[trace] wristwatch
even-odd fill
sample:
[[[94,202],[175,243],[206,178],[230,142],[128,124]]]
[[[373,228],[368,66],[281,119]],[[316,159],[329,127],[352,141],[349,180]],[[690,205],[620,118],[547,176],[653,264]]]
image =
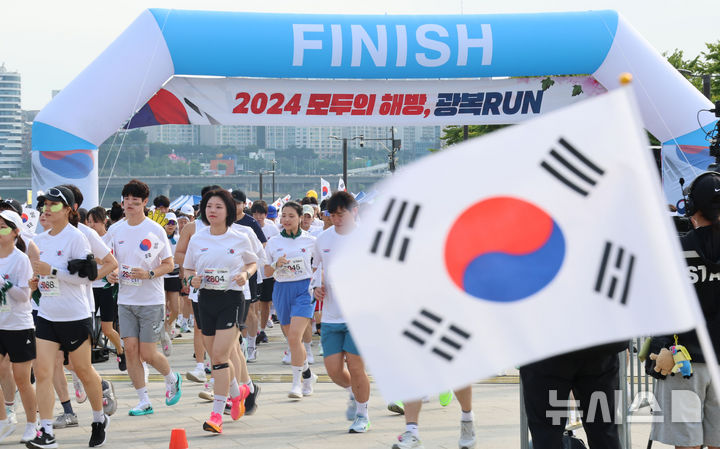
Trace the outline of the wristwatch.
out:
[[[154,279],[155,276],[155,272],[153,270],[149,270],[149,279]]]

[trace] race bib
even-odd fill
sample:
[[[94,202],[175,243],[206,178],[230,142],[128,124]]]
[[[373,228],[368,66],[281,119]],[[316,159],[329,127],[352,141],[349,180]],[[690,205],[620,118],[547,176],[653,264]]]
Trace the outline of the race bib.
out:
[[[119,278],[120,283],[124,285],[133,286],[141,286],[141,280],[132,278],[131,275],[132,271],[132,267],[127,265],[121,265],[120,269]]]
[[[59,282],[57,276],[51,275],[40,275],[38,283],[38,287],[43,297],[54,297],[60,295],[60,291]]]
[[[228,290],[229,286],[231,280],[229,270],[227,269],[205,268],[203,276],[203,288],[213,290]]]
[[[287,263],[281,267],[278,268],[276,272],[276,279],[284,280],[285,279],[290,279],[300,277],[305,277],[308,275],[308,271],[306,267],[305,260],[303,257],[290,258]]]

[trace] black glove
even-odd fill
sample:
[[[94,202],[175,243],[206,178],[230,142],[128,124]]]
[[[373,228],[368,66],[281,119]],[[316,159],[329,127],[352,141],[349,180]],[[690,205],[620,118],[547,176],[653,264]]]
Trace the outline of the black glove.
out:
[[[96,280],[98,275],[97,266],[96,260],[92,254],[88,254],[86,259],[74,259],[69,261],[67,269],[71,275],[77,273],[79,277],[87,278],[92,281]]]

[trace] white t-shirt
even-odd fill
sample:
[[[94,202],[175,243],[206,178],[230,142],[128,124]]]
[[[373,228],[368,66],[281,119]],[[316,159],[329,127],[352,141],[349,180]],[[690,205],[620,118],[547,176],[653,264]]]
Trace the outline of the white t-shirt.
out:
[[[315,238],[305,231],[302,231],[300,236],[293,238],[285,237],[281,234],[274,237],[269,240],[265,248],[267,259],[267,264],[270,265],[275,262],[283,255],[288,259],[288,265],[277,268],[273,276],[277,282],[288,282],[312,278],[311,261],[314,255],[315,247]]]
[[[67,269],[68,261],[75,259],[86,259],[87,255],[92,253],[89,242],[80,230],[68,223],[63,230],[54,236],[47,231],[35,237],[34,242],[40,250],[40,260],[47,263],[59,271],[58,279],[46,278],[49,283],[56,283],[59,289],[49,294],[44,293],[41,297],[37,315],[50,321],[59,321],[63,322],[81,320],[91,316],[90,304],[87,295],[87,287],[91,282],[85,278],[81,278],[76,274],[70,275]]]
[[[101,238],[102,241],[108,248],[111,254],[114,252],[112,248],[112,235],[107,231]],[[93,281],[92,286],[94,288],[103,288],[107,283],[101,278]],[[98,264],[98,271],[100,271],[102,265]],[[96,257],[97,259],[97,254]]]
[[[0,307],[0,330],[21,330],[34,328],[34,324],[32,316],[32,301],[29,296],[26,301],[19,302],[6,295],[6,304]],[[15,287],[24,288],[28,288],[28,280],[32,278],[33,272],[29,259],[23,252],[15,248],[6,258],[0,258],[0,275],[6,281],[10,281]]]
[[[195,223],[195,233],[191,238],[200,232],[205,229],[209,227],[203,223],[201,218],[197,218],[193,223]],[[195,289],[191,286],[189,289],[189,293],[188,297],[190,298],[192,302],[198,302],[198,289]],[[186,253],[187,256],[187,250]]]
[[[156,277],[152,279],[130,279],[129,274],[133,268],[141,268],[148,271],[157,268],[163,260],[172,257],[164,227],[146,217],[139,225],[130,226],[127,220],[117,225],[112,231],[112,246],[119,265],[119,282],[118,305],[161,305],[165,304],[164,281],[162,277]]]
[[[223,235],[212,235],[208,227],[192,236],[189,242],[183,266],[189,270],[194,270],[198,276],[203,276],[203,288],[222,290],[232,290],[241,291],[245,289],[230,280],[241,271],[243,266],[249,263],[257,262],[258,258],[252,248],[250,240],[246,235],[231,227]]]
[[[97,261],[101,260],[111,253],[111,251],[109,247],[103,240],[95,230],[79,222],[78,228],[88,240],[92,253]],[[87,288],[88,290],[87,294],[90,304],[91,311],[95,311],[94,295],[92,291],[95,281],[88,284]]]
[[[280,234],[280,231],[275,224],[271,220],[266,219],[263,224],[262,229],[267,241],[271,238]],[[258,279],[267,279],[264,275],[264,264],[262,265],[258,262]]]
[[[173,257],[175,256],[175,252],[178,239],[179,241],[179,235],[177,232],[172,236],[167,236],[167,241],[170,246],[170,250]],[[178,278],[180,274],[167,274],[162,277],[167,278]],[[179,265],[175,262],[173,271],[177,273]]]
[[[326,323],[343,323],[346,321],[343,316],[342,312],[336,299],[330,283],[328,280],[327,268],[331,263],[333,257],[341,246],[347,241],[349,234],[343,235],[336,233],[334,225],[320,234],[316,240],[316,247],[315,256],[313,260],[313,267],[322,272],[322,281],[317,283],[317,287],[324,283],[325,289],[325,295],[323,305],[323,309],[321,322]]]

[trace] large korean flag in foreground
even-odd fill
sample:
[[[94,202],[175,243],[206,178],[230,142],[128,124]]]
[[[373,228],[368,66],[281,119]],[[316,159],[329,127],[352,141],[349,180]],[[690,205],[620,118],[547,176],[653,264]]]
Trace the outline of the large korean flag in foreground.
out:
[[[658,176],[629,86],[482,138],[458,145],[411,165],[377,187],[382,193],[363,217],[362,224],[329,267],[329,278],[359,349],[386,399],[411,399],[465,385],[503,369],[577,349],[636,336],[688,330],[698,322],[690,301],[698,301],[689,283],[679,244],[665,209]]]

